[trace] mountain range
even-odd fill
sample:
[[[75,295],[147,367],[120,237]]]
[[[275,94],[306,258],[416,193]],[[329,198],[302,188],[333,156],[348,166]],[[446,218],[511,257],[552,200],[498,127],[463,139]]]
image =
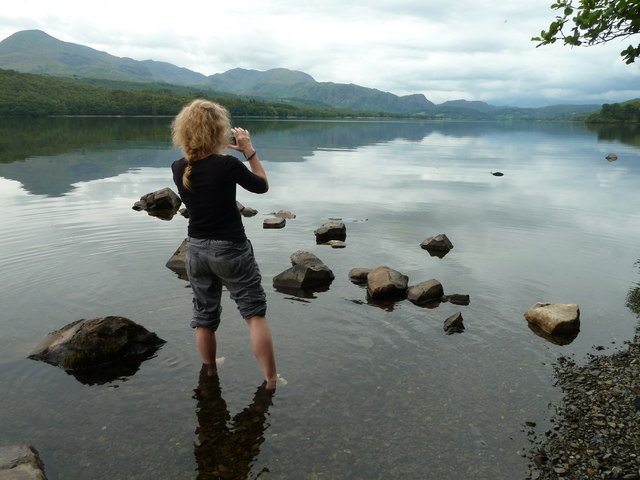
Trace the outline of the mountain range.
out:
[[[353,84],[318,82],[311,76],[303,72],[279,68],[261,71],[238,68],[209,76],[165,62],[150,60],[140,61],[124,57],[119,57],[85,46],[59,40],[40,30],[25,30],[13,34],[0,42],[0,68],[21,72],[60,77],[85,78],[132,82],[161,83],[199,88],[243,97],[372,112],[385,112],[410,115],[423,114],[479,119],[493,119],[511,115],[544,118],[548,111],[569,118],[599,110],[601,105],[572,105],[548,107],[541,109],[518,109],[514,107],[500,107],[477,101],[456,100],[436,105],[421,94],[401,96],[386,92]]]

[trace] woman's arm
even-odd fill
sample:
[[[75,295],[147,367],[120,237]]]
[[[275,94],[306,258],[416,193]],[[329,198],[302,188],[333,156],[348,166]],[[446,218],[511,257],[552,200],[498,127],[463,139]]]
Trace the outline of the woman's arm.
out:
[[[255,175],[263,179],[266,186],[266,190],[268,190],[268,179],[265,171],[260,161],[259,157],[255,148],[253,147],[249,133],[246,129],[240,128],[232,128],[231,130],[236,140],[235,145],[230,143],[229,147],[242,153],[248,161],[250,169]]]

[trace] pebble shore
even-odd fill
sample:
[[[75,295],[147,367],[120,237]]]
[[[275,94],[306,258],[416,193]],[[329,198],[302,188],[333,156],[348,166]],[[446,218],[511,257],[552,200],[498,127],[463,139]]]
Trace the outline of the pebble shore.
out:
[[[561,479],[613,479],[640,480],[640,329],[627,349],[610,355],[590,355],[586,365],[578,365],[571,359],[561,357],[555,367],[556,380],[563,392],[563,399],[555,408],[555,413],[551,420],[553,427],[544,433],[543,438],[534,441],[529,456],[531,460],[529,479],[534,480]]]

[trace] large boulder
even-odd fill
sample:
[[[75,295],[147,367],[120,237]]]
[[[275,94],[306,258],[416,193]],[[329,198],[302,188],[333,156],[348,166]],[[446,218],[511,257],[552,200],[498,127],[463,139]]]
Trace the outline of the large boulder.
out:
[[[314,231],[316,238],[316,244],[323,244],[328,242],[331,240],[335,240],[346,241],[346,227],[344,223],[340,222],[329,222],[324,224],[320,227]]]
[[[420,306],[438,303],[441,301],[444,294],[444,290],[442,285],[437,279],[432,279],[408,288],[407,295],[408,300],[415,304]]]
[[[11,445],[0,447],[0,479],[7,480],[46,480],[43,463],[37,451],[34,447],[26,445]]]
[[[546,303],[538,302],[528,309],[524,314],[525,319],[531,324],[536,326],[549,335],[575,335],[579,332],[580,324],[580,312],[578,304],[564,304]]]
[[[371,299],[394,299],[403,298],[406,296],[408,284],[408,276],[401,274],[401,273],[386,266],[379,266],[367,274],[367,290],[368,294]]]
[[[434,236],[426,238],[420,245],[420,247],[434,254],[445,254],[449,252],[453,248],[453,244],[445,234],[439,234]]]
[[[178,274],[178,277],[185,280],[188,280],[188,275],[187,275],[185,262],[188,249],[188,240],[184,239],[178,248],[169,259],[166,264],[166,267]]]
[[[49,334],[35,349],[28,358],[45,362],[72,371],[79,371],[91,369],[116,363],[130,357],[147,357],[153,354],[165,341],[143,327],[126,318],[117,316],[108,316],[103,318],[85,319],[77,320]]]
[[[335,278],[333,272],[316,256],[310,252],[302,251],[296,251],[290,257],[292,267],[280,273],[273,278],[273,287],[279,290],[292,291],[320,288],[328,286]]]
[[[157,191],[149,193],[140,197],[140,200],[135,203],[132,208],[139,211],[144,210],[146,211],[151,215],[162,219],[169,220],[177,213],[179,208],[182,203],[180,197],[168,187],[166,187]]]

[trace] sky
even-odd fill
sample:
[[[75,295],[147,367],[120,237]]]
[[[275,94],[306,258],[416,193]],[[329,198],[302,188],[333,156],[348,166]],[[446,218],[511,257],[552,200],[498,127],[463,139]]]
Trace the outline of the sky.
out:
[[[459,99],[484,101],[495,105],[536,106],[559,104],[603,104],[640,97],[640,62],[627,66],[618,52],[631,44],[640,42],[640,36],[591,47],[571,47],[558,44],[537,48],[531,38],[547,27],[557,13],[549,7],[554,0],[278,0],[246,0],[235,2],[184,0],[177,2],[137,0],[84,1],[68,0],[22,0],[3,3],[0,13],[0,40],[20,30],[39,29],[61,40],[85,45],[120,57],[164,61],[208,75],[238,67],[263,71],[273,68],[285,68],[306,72],[320,82],[352,83],[401,95],[421,93],[435,103]]]

